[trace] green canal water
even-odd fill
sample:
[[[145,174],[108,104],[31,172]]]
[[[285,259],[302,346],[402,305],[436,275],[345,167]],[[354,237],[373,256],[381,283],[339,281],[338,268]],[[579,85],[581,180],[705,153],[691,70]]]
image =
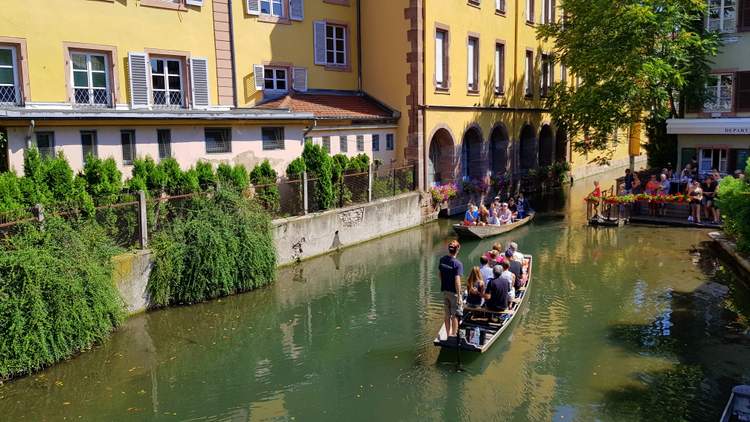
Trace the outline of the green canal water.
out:
[[[527,302],[511,328],[485,356],[462,354],[463,372],[456,372],[456,354],[437,349],[431,344],[443,316],[435,265],[452,233],[448,219],[371,242],[280,271],[278,283],[262,290],[199,305],[147,313],[129,319],[108,342],[43,372],[0,386],[0,421],[90,420],[95,421],[403,421],[571,421],[717,421],[733,384],[750,381],[750,287],[715,257],[705,231],[637,226],[614,229],[586,228],[583,198],[590,186],[575,185],[570,192],[535,201],[537,209],[547,211],[530,225],[496,239],[504,243],[514,240],[535,257],[534,280]],[[464,243],[460,256],[467,266],[476,261],[494,240]]]

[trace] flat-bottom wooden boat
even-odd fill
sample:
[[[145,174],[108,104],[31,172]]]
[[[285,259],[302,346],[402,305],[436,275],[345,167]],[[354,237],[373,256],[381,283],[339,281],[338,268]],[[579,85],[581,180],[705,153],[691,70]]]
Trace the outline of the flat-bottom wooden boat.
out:
[[[535,213],[532,212],[526,217],[511,223],[499,225],[486,225],[482,226],[478,225],[474,226],[467,226],[461,223],[453,225],[454,230],[459,237],[464,238],[482,239],[502,234],[508,232],[526,224],[534,218]]]
[[[732,393],[730,397],[720,420],[720,422],[750,421],[750,385],[738,385],[733,388]]]
[[[625,218],[606,217],[602,218],[597,218],[595,217],[589,220],[589,225],[593,226],[614,227],[620,227],[627,223],[627,219]]]
[[[459,347],[463,350],[482,353],[486,352],[508,328],[520,310],[528,294],[532,278],[532,255],[525,255],[523,267],[525,271],[526,283],[524,287],[518,289],[509,309],[501,312],[495,312],[479,307],[464,307],[464,313],[459,323],[459,337],[452,337],[448,338],[445,323],[443,323],[433,344],[442,348],[455,349]]]

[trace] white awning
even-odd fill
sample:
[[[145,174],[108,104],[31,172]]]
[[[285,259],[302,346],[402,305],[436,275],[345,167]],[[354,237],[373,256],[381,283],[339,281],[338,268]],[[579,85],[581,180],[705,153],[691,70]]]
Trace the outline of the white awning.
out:
[[[725,135],[750,135],[750,118],[717,118],[713,119],[667,119],[667,134],[702,134]]]

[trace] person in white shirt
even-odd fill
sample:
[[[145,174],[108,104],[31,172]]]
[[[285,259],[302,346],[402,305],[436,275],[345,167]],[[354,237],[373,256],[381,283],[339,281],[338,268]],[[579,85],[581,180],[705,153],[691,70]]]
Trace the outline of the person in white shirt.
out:
[[[509,244],[509,248],[513,254],[513,259],[519,262],[523,263],[524,259],[524,255],[518,251],[518,246],[516,242],[510,242]]]
[[[480,273],[485,284],[486,285],[494,276],[493,271],[493,267],[490,265],[487,256],[480,256],[480,262],[481,266],[480,269]]]
[[[508,203],[502,203],[501,206],[499,216],[499,220],[500,224],[506,224],[511,223],[512,219],[512,214],[508,207]]]

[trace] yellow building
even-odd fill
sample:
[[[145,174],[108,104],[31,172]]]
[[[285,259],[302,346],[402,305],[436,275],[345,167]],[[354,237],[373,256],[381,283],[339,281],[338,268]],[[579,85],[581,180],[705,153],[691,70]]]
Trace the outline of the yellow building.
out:
[[[364,89],[400,111],[403,116],[399,126],[399,141],[405,142],[402,159],[420,163],[423,187],[433,183],[483,177],[488,171],[494,176],[518,174],[530,169],[566,160],[572,163],[574,177],[580,177],[609,169],[591,164],[586,158],[572,152],[566,133],[552,121],[545,107],[545,98],[550,87],[562,79],[571,79],[567,70],[551,63],[552,44],[537,41],[536,25],[559,18],[560,13],[554,0],[510,0],[449,2],[434,0],[395,0],[388,3],[397,7],[383,7],[377,2],[364,0],[362,9]],[[628,165],[627,142],[615,153],[610,167]],[[400,61],[401,56],[407,58],[406,64]]]
[[[575,176],[596,170],[584,158],[572,155],[564,132],[551,121],[543,105],[548,87],[565,76],[566,71],[549,63],[551,45],[538,42],[534,25],[560,16],[553,0],[509,0],[452,2],[431,0],[135,0],[6,0],[0,36],[0,128],[8,135],[6,157],[0,156],[0,169],[21,170],[24,150],[32,144],[48,155],[62,150],[77,170],[88,153],[115,159],[127,175],[134,157],[149,155],[158,159],[172,155],[186,168],[199,160],[236,162],[251,166],[266,158],[282,173],[287,163],[298,156],[306,139],[319,144],[333,154],[366,154],[385,163],[419,163],[421,185],[467,177],[513,174],[566,159],[573,162]],[[614,164],[626,163],[625,148],[615,156]]]

